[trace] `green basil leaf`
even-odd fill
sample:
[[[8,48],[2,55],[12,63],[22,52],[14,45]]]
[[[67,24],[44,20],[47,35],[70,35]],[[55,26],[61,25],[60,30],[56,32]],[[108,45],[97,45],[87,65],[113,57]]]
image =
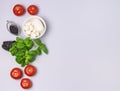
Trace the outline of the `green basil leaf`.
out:
[[[28,37],[29,38],[25,38],[24,41],[25,44],[28,49],[31,49],[33,46],[33,41]]]
[[[34,39],[34,41],[37,45],[41,45],[42,43],[40,39]]]
[[[42,44],[39,46],[40,48],[44,53],[48,54],[48,50],[46,46],[43,44]]]
[[[16,37],[16,42],[19,43],[23,43],[24,42],[22,38]]]
[[[21,43],[17,43],[16,46],[16,48],[21,49],[25,47],[25,44]]]

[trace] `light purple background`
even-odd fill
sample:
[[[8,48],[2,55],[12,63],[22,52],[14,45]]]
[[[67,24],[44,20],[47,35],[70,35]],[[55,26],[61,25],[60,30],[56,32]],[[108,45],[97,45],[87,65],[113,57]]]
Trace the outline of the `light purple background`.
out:
[[[29,78],[33,81],[33,86],[31,89],[27,90],[22,89],[19,84],[21,80],[13,80],[9,75],[10,70],[14,67],[20,67],[15,61],[14,57],[12,57],[9,52],[4,51],[0,46],[0,91],[120,91],[120,1],[118,0],[3,0],[0,4],[0,45],[2,45],[2,42],[6,40],[14,40],[16,36],[11,35],[6,28],[6,20],[12,20],[21,25],[26,18],[30,16],[27,12],[24,16],[18,17],[13,14],[12,10],[13,6],[17,3],[23,4],[27,8],[31,4],[35,4],[39,6],[40,11],[38,15],[44,18],[47,24],[47,30],[46,35],[42,37],[42,41],[46,44],[49,50],[49,54],[47,55],[44,54],[36,59],[36,61],[32,64],[36,66],[38,70],[36,76]],[[28,77],[25,74],[24,77]]]

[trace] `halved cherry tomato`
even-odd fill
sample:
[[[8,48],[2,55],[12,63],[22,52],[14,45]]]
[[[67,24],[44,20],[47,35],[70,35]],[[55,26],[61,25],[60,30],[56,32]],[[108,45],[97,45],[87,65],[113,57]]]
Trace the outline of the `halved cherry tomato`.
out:
[[[24,70],[24,73],[28,76],[32,76],[36,74],[36,70],[35,66],[29,65],[27,65]]]
[[[13,79],[20,79],[22,76],[23,75],[21,69],[17,68],[13,68],[10,73],[10,74]]]
[[[13,11],[16,16],[20,16],[24,14],[25,12],[24,6],[20,4],[16,4],[13,8]]]
[[[31,87],[32,85],[32,84],[31,80],[27,78],[24,78],[22,79],[20,84],[22,88],[27,89]]]
[[[38,7],[35,5],[30,5],[27,9],[28,13],[32,15],[34,15],[38,13]]]

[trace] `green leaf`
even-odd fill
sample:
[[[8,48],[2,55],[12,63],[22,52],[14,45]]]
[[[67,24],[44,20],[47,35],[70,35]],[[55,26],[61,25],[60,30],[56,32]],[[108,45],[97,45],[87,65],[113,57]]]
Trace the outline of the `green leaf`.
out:
[[[29,64],[29,60],[27,58],[25,61],[25,65],[28,65]]]
[[[34,50],[31,50],[31,52],[30,50],[28,54],[32,55],[33,56],[34,56],[38,53]]]
[[[25,60],[25,57],[16,57],[16,61],[19,65],[20,64]]]
[[[25,47],[25,44],[21,43],[17,43],[16,46],[16,48],[21,49]]]
[[[35,51],[36,51],[37,55],[41,55],[41,50],[39,46]]]
[[[15,48],[17,47],[12,46],[9,50],[10,52],[17,49]]]
[[[14,50],[10,52],[13,57],[17,52],[17,50]]]
[[[23,67],[26,65],[30,64],[29,63],[34,61],[37,55],[41,55],[41,53],[42,51],[47,54],[48,54],[48,50],[45,45],[45,44],[42,43],[40,39],[34,39],[34,41],[33,43],[32,39],[28,38],[23,39],[18,37],[16,37],[16,42],[14,42],[9,50],[9,51],[12,55],[16,57],[16,62],[22,66]],[[37,49],[33,50],[30,49],[34,46],[34,44],[35,43],[38,45]]]
[[[41,45],[42,43],[40,39],[34,39],[34,41],[37,45]]]
[[[48,50],[46,46],[43,44],[42,45],[41,43],[40,48],[44,53],[48,54]]]
[[[16,42],[14,42],[9,50],[10,52],[14,50],[16,50]]]
[[[26,60],[29,60],[27,61],[32,62],[35,58],[35,56],[29,55],[27,55]]]
[[[16,42],[14,42],[13,44],[12,42],[12,47],[15,47],[16,46]]]
[[[23,67],[26,65],[24,60],[23,62],[22,60],[21,65]]]
[[[29,38],[25,38],[24,41],[25,44],[28,49],[31,49],[33,46],[33,41],[28,37]]]
[[[25,50],[20,50],[14,55],[17,57],[23,57],[25,54]]]
[[[17,52],[17,51],[16,47],[12,46],[9,50],[12,56],[14,56]]]
[[[16,42],[19,43],[23,43],[24,42],[22,38],[16,37]]]

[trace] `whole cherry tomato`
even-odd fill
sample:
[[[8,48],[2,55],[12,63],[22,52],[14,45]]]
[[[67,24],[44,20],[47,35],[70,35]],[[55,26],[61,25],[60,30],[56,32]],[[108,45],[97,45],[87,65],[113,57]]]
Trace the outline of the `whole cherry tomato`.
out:
[[[27,89],[31,87],[32,85],[32,84],[31,80],[27,78],[24,78],[22,79],[20,84],[22,88]]]
[[[19,68],[13,68],[10,73],[10,74],[13,79],[20,79],[22,76],[23,75],[21,69]]]
[[[20,16],[24,14],[25,12],[24,6],[20,4],[16,4],[13,8],[13,11],[16,16]]]
[[[30,5],[27,9],[28,13],[32,15],[34,15],[38,13],[38,7],[35,5]]]
[[[28,76],[32,76],[36,74],[36,70],[35,66],[29,65],[27,65],[24,70],[24,73]]]

